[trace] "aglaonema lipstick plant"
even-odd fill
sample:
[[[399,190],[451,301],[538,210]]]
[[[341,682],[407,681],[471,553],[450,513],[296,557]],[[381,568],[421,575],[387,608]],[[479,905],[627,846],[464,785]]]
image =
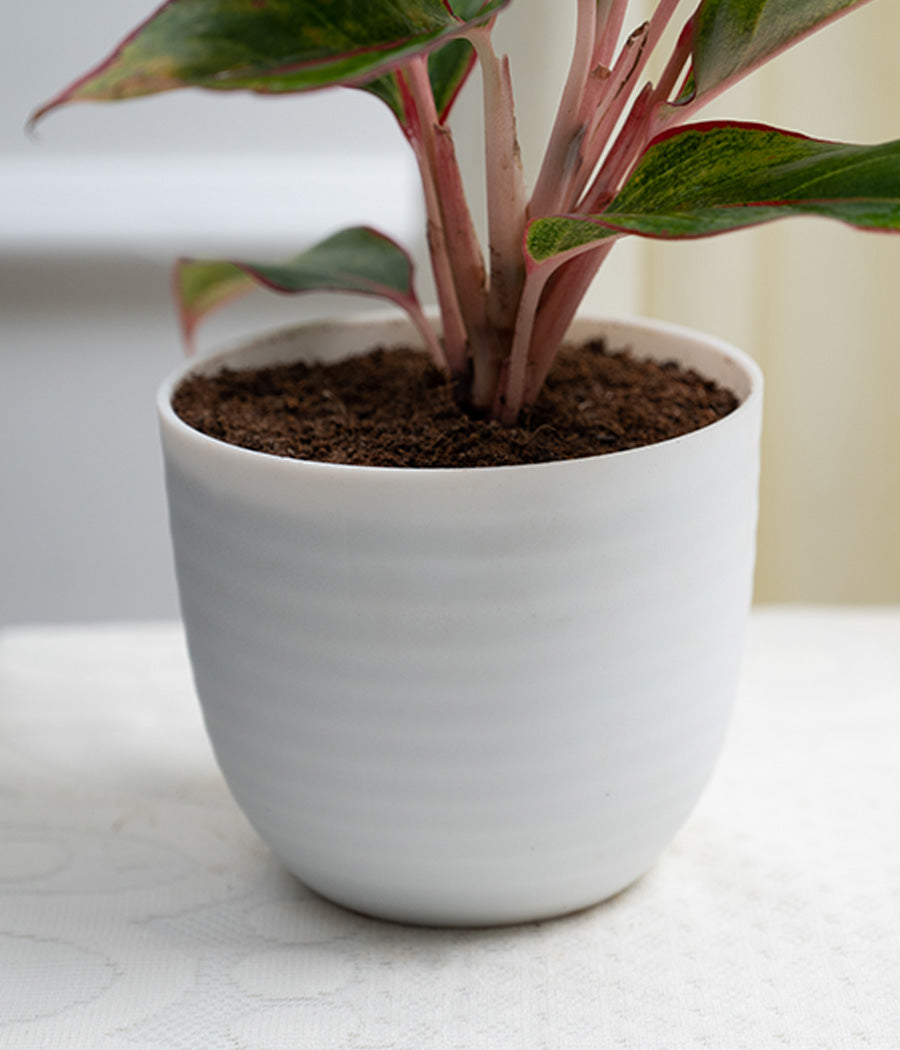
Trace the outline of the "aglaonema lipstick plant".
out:
[[[100,64],[37,111],[34,119],[69,101],[124,99],[186,87],[280,95],[342,85],[374,94],[391,109],[414,153],[423,187],[429,248],[441,320],[440,335],[433,331],[416,297],[409,254],[388,237],[370,228],[345,229],[278,266],[249,261],[180,260],[176,284],[186,338],[207,313],[258,283],[282,292],[333,289],[387,297],[410,313],[435,361],[453,378],[467,407],[512,425],[538,395],[571,319],[612,246],[625,236],[677,239],[709,236],[792,215],[828,216],[863,229],[900,230],[900,142],[851,146],[747,122],[694,122],[698,110],[756,68],[865,0],[658,0],[650,17],[628,33],[629,0],[577,0],[577,38],[558,113],[534,187],[526,190],[519,153],[509,61],[492,46],[492,29],[507,0],[168,0]],[[447,116],[476,61],[482,69],[489,244],[480,245],[466,199]],[[648,80],[649,61],[664,45],[669,51],[655,59],[656,79]]]

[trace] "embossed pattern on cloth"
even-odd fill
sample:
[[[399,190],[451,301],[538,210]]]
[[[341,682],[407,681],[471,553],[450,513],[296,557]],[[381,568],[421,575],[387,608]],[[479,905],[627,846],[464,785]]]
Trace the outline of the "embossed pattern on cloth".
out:
[[[0,633],[0,1050],[705,1050],[891,1050],[900,1034],[900,611],[777,610],[754,613],[742,687],[726,754],[697,811],[649,876],[607,904],[554,922],[492,930],[442,931],[401,927],[350,914],[318,898],[284,873],[242,818],[221,781],[201,724],[180,631],[173,625],[13,628]]]

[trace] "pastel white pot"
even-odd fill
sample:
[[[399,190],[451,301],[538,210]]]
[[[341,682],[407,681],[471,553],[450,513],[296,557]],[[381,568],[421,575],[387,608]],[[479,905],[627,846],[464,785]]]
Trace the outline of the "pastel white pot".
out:
[[[479,925],[535,920],[580,909],[615,894],[647,871],[686,819],[713,770],[729,720],[750,600],[755,544],[762,379],[751,359],[723,343],[673,326],[651,323],[578,321],[573,336],[604,332],[612,347],[687,364],[734,390],[742,404],[733,414],[703,430],[649,447],[576,461],[500,468],[404,470],[329,465],[285,459],[228,446],[188,428],[170,409],[171,392],[186,371],[310,357],[326,360],[415,338],[404,321],[313,324],[183,368],[160,389],[159,405],[177,573],[194,674],[211,740],[230,789],[254,827],[290,870],[323,896],[370,915],[420,924]]]

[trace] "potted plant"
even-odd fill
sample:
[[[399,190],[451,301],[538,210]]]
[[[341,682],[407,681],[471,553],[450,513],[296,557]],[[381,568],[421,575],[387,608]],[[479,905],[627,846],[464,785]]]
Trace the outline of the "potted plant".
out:
[[[169,0],[100,64],[36,113],[78,100],[121,99],[183,87],[285,93],[342,85],[373,93],[391,108],[414,152],[422,178],[439,320],[422,309],[412,287],[412,266],[402,247],[370,228],[342,231],[286,262],[182,260],[176,275],[187,338],[203,316],[256,283],[286,292],[331,288],[384,296],[405,310],[409,321],[310,325],[189,366],[164,385],[159,401],[179,586],[196,681],[216,753],[232,791],[263,837],[294,872],[327,897],[371,914],[413,922],[479,924],[542,918],[589,905],[624,888],[646,871],[689,813],[713,768],[727,723],[751,593],[762,378],[747,356],[712,339],[661,324],[576,321],[577,305],[613,246],[626,235],[680,239],[708,236],[790,215],[826,215],[865,229],[900,227],[900,144],[861,146],[827,142],[751,123],[695,123],[697,110],[761,64],[864,0],[658,0],[650,18],[626,36],[627,0],[579,0],[576,42],[556,121],[535,186],[526,191],[519,161],[509,66],[492,48],[491,27],[508,0]],[[423,468],[341,465],[247,450],[202,433],[175,414],[172,401],[187,376],[306,358],[330,361],[403,342],[424,347],[473,427],[514,430],[533,413],[567,331],[577,343],[597,334],[641,359],[675,360],[732,393],[738,406],[708,426],[642,447],[529,465]],[[489,244],[483,252],[474,232],[446,118],[474,63],[481,64],[485,109]],[[675,27],[674,41],[651,82],[646,69]]]

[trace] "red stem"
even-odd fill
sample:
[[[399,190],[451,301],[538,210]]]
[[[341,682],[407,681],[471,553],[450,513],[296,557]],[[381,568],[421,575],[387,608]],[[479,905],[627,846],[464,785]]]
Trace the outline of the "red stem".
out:
[[[674,91],[683,72],[691,58],[694,36],[694,23],[692,18],[686,23],[682,29],[672,53],[654,89],[653,105],[665,102]]]
[[[467,337],[459,305],[448,252],[447,242],[434,173],[433,152],[428,149],[428,137],[423,129],[430,123],[429,114],[434,105],[429,85],[431,104],[414,91],[409,77],[402,74],[397,78],[403,97],[406,120],[402,127],[413,149],[419,171],[425,203],[427,228],[427,241],[442,323],[444,355],[451,375],[457,378],[464,376],[468,371]],[[423,120],[422,107],[426,110]]]
[[[609,139],[631,99],[637,60],[633,52],[642,47],[646,38],[646,25],[629,36],[602,87],[602,91],[596,93],[596,98],[591,100],[591,111],[586,123],[587,129],[583,146],[583,161],[578,178],[572,183],[566,205],[567,211],[577,210],[577,202],[584,192],[602,155],[609,145]]]
[[[546,283],[559,264],[555,259],[527,273],[515,325],[511,350],[493,408],[493,416],[506,425],[514,425],[525,402],[526,391],[530,386],[529,370],[531,365],[529,352],[538,308]]]
[[[550,370],[567,331],[581,303],[595,276],[615,244],[615,240],[611,239],[590,252],[582,254],[566,262],[554,273],[545,290],[532,335],[529,351],[531,363],[522,404],[527,405],[535,401]]]
[[[651,112],[650,105],[653,95],[652,86],[648,83],[635,100],[629,114],[609,152],[600,172],[578,206],[577,212],[584,214],[595,214],[607,206],[630,169],[643,152],[648,142],[648,131]]]
[[[452,276],[460,317],[466,333],[473,373],[471,396],[477,407],[486,407],[493,399],[499,360],[496,340],[488,323],[486,303],[486,281],[483,256],[468,206],[450,131],[439,123],[424,56],[409,63],[406,72],[409,90],[419,116],[423,150],[423,161],[434,187],[436,201],[435,230],[440,229],[446,250],[447,266]]]

